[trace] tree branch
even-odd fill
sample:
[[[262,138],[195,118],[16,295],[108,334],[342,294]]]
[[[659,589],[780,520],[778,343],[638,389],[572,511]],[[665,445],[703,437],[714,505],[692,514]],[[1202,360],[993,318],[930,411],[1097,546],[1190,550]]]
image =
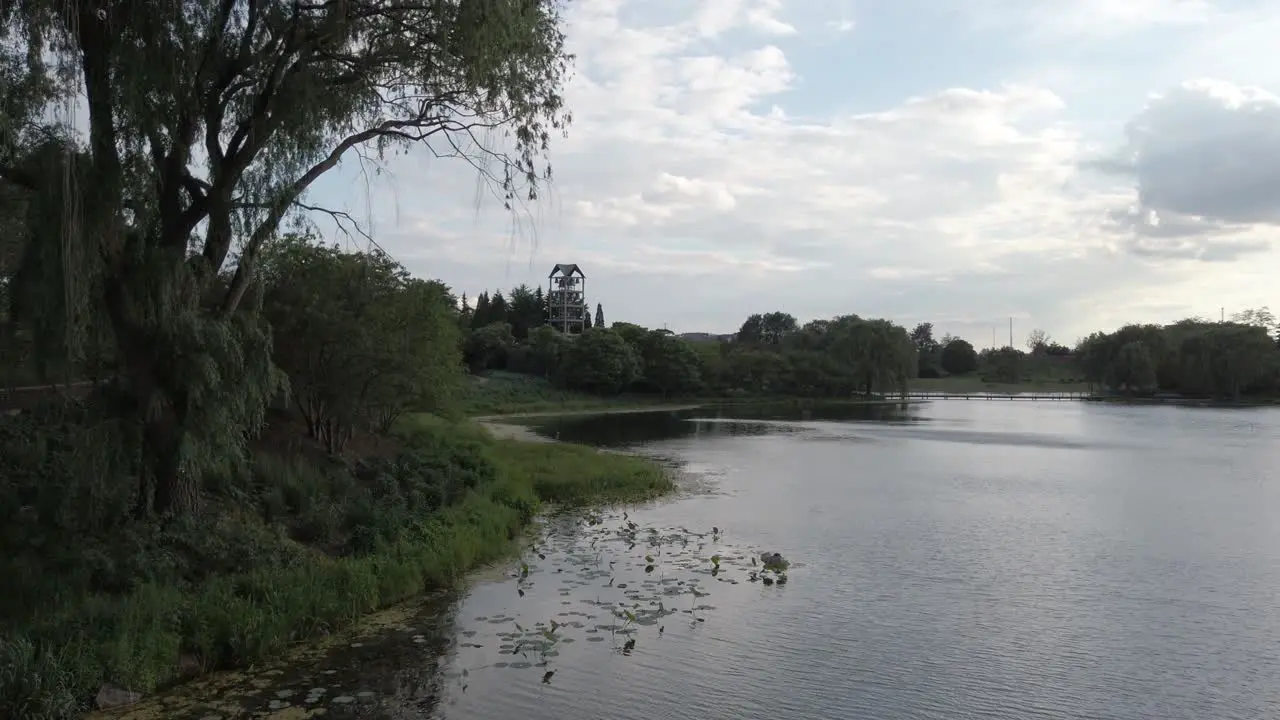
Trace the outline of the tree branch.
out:
[[[373,236],[360,225],[359,221],[348,212],[296,201],[292,204],[292,208],[310,213],[317,213],[328,215],[333,221],[338,230],[343,236],[354,239],[355,234],[380,252],[387,254]],[[269,209],[271,205],[265,204],[243,203],[237,202],[234,207],[242,209],[246,208]]]
[[[413,127],[421,127],[421,120],[388,120],[378,125],[347,137],[336,146],[325,159],[317,163],[281,193],[278,200],[270,206],[267,217],[257,228],[246,244],[232,280],[231,288],[224,302],[222,311],[225,316],[235,312],[252,278],[252,264],[262,243],[274,233],[288,208],[294,205],[303,192],[322,175],[335,167],[346,152],[356,146],[390,133]],[[441,123],[422,135],[423,139],[448,128],[447,123]]]
[[[118,146],[114,107],[116,99],[112,84],[110,61],[111,35],[103,18],[110,18],[105,0],[97,0],[82,4],[76,20],[81,52],[81,61],[89,114],[89,139],[94,165],[94,193],[99,206],[93,208],[95,219],[104,224],[99,230],[101,247],[105,255],[113,261],[117,261],[123,249],[123,242],[116,217],[122,194],[122,164]]]

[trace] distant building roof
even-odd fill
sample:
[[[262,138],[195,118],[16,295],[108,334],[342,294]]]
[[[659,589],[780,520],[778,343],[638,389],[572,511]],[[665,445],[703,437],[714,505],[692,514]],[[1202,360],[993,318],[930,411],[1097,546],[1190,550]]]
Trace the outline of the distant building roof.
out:
[[[576,274],[585,278],[585,275],[577,265],[572,263],[557,263],[547,277],[552,277],[558,274],[565,276]]]

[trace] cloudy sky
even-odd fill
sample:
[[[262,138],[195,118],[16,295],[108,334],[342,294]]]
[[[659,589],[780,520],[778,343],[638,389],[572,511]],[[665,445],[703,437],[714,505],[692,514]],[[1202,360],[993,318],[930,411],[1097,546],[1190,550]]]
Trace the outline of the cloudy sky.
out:
[[[437,277],[469,295],[522,283],[543,283],[554,262],[579,262],[587,275],[588,300],[603,303],[607,318],[684,331],[733,332],[748,313],[784,310],[803,320],[848,313],[892,319],[907,326],[924,320],[982,346],[1007,342],[1010,316],[1018,346],[1033,326],[1070,345],[1083,334],[1133,321],[1166,321],[1272,303],[1280,262],[1275,243],[1280,213],[1280,0],[574,0],[566,13],[571,50],[579,57],[567,97],[576,117],[569,137],[552,148],[556,183],[546,198],[516,218],[479,190],[474,169],[416,152],[390,160],[376,177],[349,163],[317,186],[312,201],[348,209],[368,223],[378,242],[420,276]]]

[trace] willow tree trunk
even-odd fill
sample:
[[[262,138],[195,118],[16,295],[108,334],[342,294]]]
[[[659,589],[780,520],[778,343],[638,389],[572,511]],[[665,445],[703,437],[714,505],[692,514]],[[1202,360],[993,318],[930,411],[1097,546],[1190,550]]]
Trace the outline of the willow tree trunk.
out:
[[[137,508],[141,514],[179,515],[198,511],[200,503],[199,481],[196,476],[182,471],[182,447],[187,434],[186,395],[180,378],[175,376],[172,358],[176,356],[175,348],[164,346],[168,334],[149,330],[137,316],[124,283],[117,281],[108,286],[105,296],[107,310],[111,318],[121,365],[121,382],[129,400],[128,408],[141,430],[140,458],[142,463]],[[153,308],[162,318],[166,308]]]
[[[181,456],[181,446],[186,431],[175,412],[170,408],[143,419],[144,454],[153,492],[152,512],[166,516],[196,513],[200,506],[200,490],[196,476],[182,471]]]
[[[182,446],[187,432],[184,409],[185,397],[176,388],[166,387],[160,381],[165,369],[156,366],[155,357],[165,355],[134,346],[120,348],[131,360],[126,364],[124,380],[140,425],[142,442],[141,453],[143,478],[139,508],[145,512],[167,516],[193,513],[199,510],[200,498],[198,478],[182,471]]]

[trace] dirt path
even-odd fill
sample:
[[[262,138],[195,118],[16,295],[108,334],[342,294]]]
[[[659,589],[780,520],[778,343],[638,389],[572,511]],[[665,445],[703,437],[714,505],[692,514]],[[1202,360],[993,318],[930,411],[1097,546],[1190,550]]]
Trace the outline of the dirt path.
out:
[[[490,434],[499,439],[527,442],[554,442],[555,440],[539,434],[530,427],[511,422],[529,418],[598,415],[630,414],[652,412],[669,412],[695,409],[702,406],[697,404],[665,405],[565,411],[547,411],[499,415],[479,416],[471,419],[486,429]]]
[[[491,420],[476,420],[476,422],[484,428],[494,437],[501,440],[512,440],[524,442],[553,442],[553,439],[538,434],[533,429],[526,426],[512,424]]]

